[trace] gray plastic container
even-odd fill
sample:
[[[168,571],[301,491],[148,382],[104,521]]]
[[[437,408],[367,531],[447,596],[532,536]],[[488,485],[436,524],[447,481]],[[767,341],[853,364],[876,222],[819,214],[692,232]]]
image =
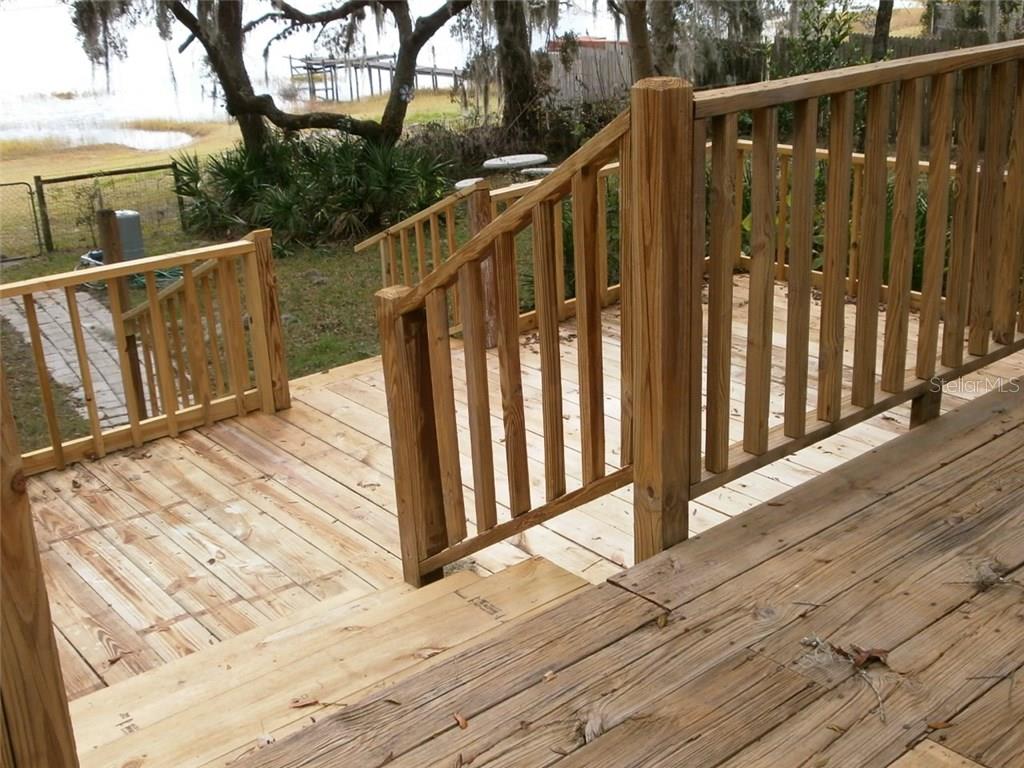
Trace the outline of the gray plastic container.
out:
[[[117,210],[116,215],[123,252],[123,259],[127,261],[141,258],[145,256],[141,223],[141,217],[139,212],[131,210]]]

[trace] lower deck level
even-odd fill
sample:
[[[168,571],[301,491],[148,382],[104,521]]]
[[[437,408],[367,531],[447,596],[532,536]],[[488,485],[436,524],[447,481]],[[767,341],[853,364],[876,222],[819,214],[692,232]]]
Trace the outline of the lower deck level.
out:
[[[274,415],[252,414],[31,478],[30,491],[65,680],[71,699],[87,694],[331,599],[354,600],[392,587],[402,580],[387,407],[378,357],[292,381],[293,407]],[[487,576],[538,556],[591,583],[599,584],[633,563],[631,488],[625,488],[493,546],[453,566]],[[690,502],[690,532],[699,534],[890,441],[907,431],[910,407],[906,406],[880,415]],[[525,410],[535,499],[543,493],[543,445],[537,341],[528,334],[522,340]],[[610,469],[618,464],[620,363],[618,308],[604,315],[605,424]],[[580,438],[575,336],[571,321],[561,329],[567,472],[580,477]],[[946,390],[942,409],[952,409],[1024,373],[1024,352],[996,362]],[[739,414],[744,400],[742,358],[747,328],[743,312],[747,278],[737,275],[735,293],[738,306],[733,343],[737,353],[731,395]],[[786,287],[778,285],[772,425],[781,421]],[[497,358],[489,357],[496,471],[502,474],[504,455]],[[454,365],[461,450],[468,454],[465,371]],[[816,332],[812,323],[810,405],[814,404]],[[853,305],[849,306],[847,353],[852,364]],[[472,493],[472,474],[464,457],[466,493]],[[916,318],[911,316],[911,342],[915,339]]]
[[[986,396],[623,572],[572,593],[556,606],[513,621],[460,652],[245,758],[241,768],[366,766],[396,768],[539,768],[655,768],[786,768],[790,766],[1016,768],[1024,764],[1024,698],[1014,681],[1024,666],[1024,401],[1017,380],[1003,391]]]

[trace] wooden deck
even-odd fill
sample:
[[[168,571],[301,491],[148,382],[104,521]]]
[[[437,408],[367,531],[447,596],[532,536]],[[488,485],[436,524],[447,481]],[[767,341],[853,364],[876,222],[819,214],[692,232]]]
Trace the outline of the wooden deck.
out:
[[[462,652],[243,760],[244,768],[363,766],[418,768],[462,766],[589,768],[849,766],[1016,768],[1024,764],[1024,698],[1014,680],[1024,663],[1024,399],[1018,382],[1001,393],[991,394],[608,580],[575,592],[556,608],[511,623]]]
[[[371,359],[292,382],[293,408],[271,416],[256,413],[30,479],[30,490],[67,688],[73,699],[330,599],[355,599],[398,584],[401,577],[389,429],[379,359]],[[632,565],[632,502],[628,487],[485,550],[457,566],[489,574],[537,555],[595,584]],[[691,532],[702,532],[906,432],[909,406],[879,416],[692,502]],[[539,500],[543,487],[541,416],[535,398],[539,385],[537,343],[528,335],[523,339],[524,390],[534,498]],[[579,481],[579,421],[574,333],[571,322],[562,327],[567,471]],[[605,313],[606,426],[612,462],[618,455],[619,328],[617,308]],[[1024,355],[1017,354],[975,374],[944,398],[944,409],[961,405],[999,382],[1024,371]],[[734,350],[745,349],[745,277],[737,276]],[[462,452],[467,453],[464,369],[454,366]],[[497,360],[490,357],[494,441],[502,442]],[[772,425],[782,420],[781,347],[776,347]],[[785,339],[785,286],[776,286],[776,343]],[[496,444],[499,503],[507,502],[502,447]],[[743,368],[734,365],[732,400],[743,404]],[[813,406],[817,315],[812,318],[810,399]],[[852,363],[853,305],[847,306],[847,354]],[[471,496],[471,474],[463,475]],[[917,320],[912,316],[911,349]]]

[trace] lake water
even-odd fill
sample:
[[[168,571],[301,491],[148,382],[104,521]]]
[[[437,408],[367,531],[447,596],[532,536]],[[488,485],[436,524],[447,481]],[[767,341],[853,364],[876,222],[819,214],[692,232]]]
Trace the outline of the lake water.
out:
[[[174,40],[162,41],[151,23],[126,32],[128,59],[112,61],[111,92],[107,94],[104,69],[93,67],[84,55],[70,19],[70,8],[59,0],[4,0],[0,6],[0,128],[0,139],[51,139],[72,145],[115,143],[142,149],[173,148],[189,142],[187,134],[176,132],[154,132],[125,129],[124,124],[135,119],[228,120],[199,44],[192,44],[181,54],[177,47],[187,38],[183,26],[174,22]],[[267,39],[281,28],[266,23],[257,28],[247,42],[247,64],[257,90],[278,95],[281,87],[291,83],[288,56],[325,55],[316,49],[315,34],[300,32],[276,44],[266,62],[261,55]],[[462,67],[467,56],[464,44],[452,36],[450,23],[420,52],[419,66]],[[564,14],[559,33],[569,30],[581,34],[615,37],[614,23],[605,11],[593,17],[589,2]],[[389,23],[379,35],[371,18],[365,24],[353,55],[391,53],[397,50],[397,33]],[[410,0],[414,17],[434,11],[442,0]],[[247,15],[257,15],[268,9],[262,4],[249,2]],[[364,96],[370,91],[364,74],[359,90]],[[347,82],[341,82],[342,97],[346,96]],[[535,34],[534,48],[543,43]],[[296,83],[301,94],[305,83]],[[426,77],[420,85],[430,87]]]

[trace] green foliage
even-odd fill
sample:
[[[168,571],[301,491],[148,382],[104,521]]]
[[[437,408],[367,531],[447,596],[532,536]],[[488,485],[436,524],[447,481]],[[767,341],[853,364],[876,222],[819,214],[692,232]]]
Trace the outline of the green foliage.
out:
[[[240,145],[200,161],[195,155],[178,158],[179,171],[175,190],[184,202],[184,224],[189,231],[210,235],[236,234],[252,228],[267,227],[274,229],[276,242],[310,244],[356,236],[386,226],[430,205],[445,194],[449,185],[449,164],[428,148],[402,145],[382,145],[334,134],[308,132],[301,135],[274,133],[261,153],[249,153]]]

